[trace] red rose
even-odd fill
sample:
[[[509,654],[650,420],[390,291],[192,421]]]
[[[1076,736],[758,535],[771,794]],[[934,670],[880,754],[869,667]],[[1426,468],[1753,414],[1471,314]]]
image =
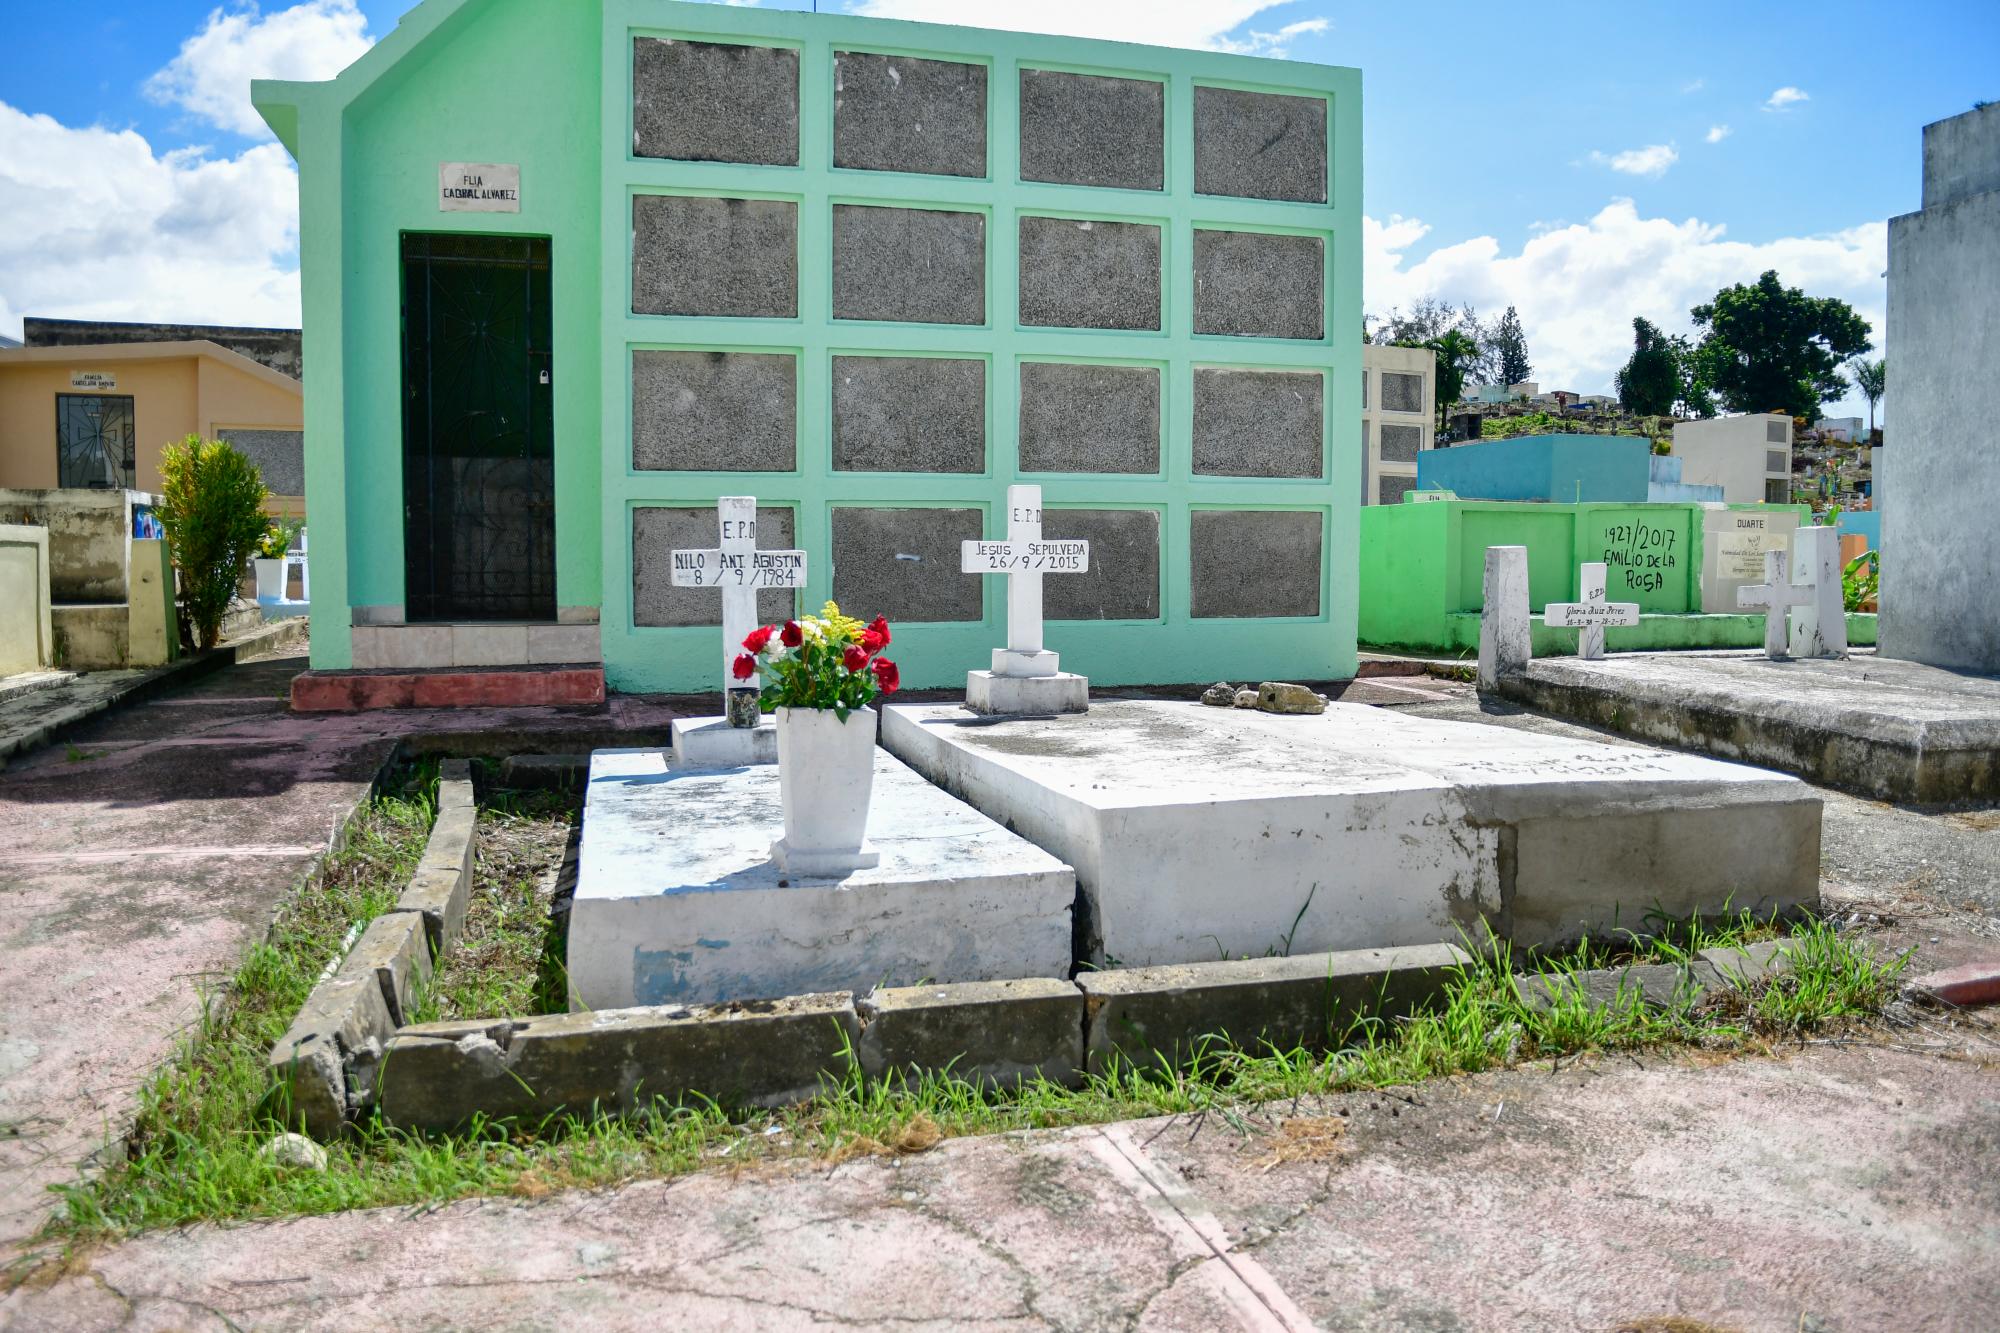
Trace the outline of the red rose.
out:
[[[758,654],[764,650],[776,630],[771,626],[762,626],[752,631],[744,640],[742,646],[748,654]]]
[[[862,646],[850,645],[843,652],[843,664],[849,672],[859,672],[868,664],[869,654]]]
[[[748,680],[755,674],[756,666],[755,657],[748,653],[737,655],[732,666],[732,673],[737,680]]]
[[[863,645],[871,655],[878,652],[892,641],[889,624],[883,616],[878,615],[864,630]]]
[[[885,658],[876,658],[871,665],[882,693],[892,693],[899,688],[899,672],[895,663]]]
[[[788,648],[797,648],[803,643],[803,634],[801,628],[796,621],[788,620],[784,625],[780,635],[781,643]]]

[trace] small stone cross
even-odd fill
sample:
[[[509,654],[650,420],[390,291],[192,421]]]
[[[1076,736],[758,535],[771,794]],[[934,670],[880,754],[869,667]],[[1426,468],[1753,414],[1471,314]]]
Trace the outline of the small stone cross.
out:
[[[1005,541],[966,540],[962,544],[962,573],[1007,575],[1008,579],[1008,616],[1007,649],[994,651],[993,674],[1012,677],[1040,677],[1057,675],[1059,655],[1043,649],[1042,579],[1045,574],[1086,573],[1089,565],[1089,542],[1078,539],[1044,541],[1041,536],[1042,496],[1039,485],[1015,485],[1008,488],[1008,535]]]
[[[799,550],[761,550],[756,547],[756,498],[748,496],[723,496],[717,501],[719,548],[675,550],[671,551],[671,585],[679,587],[718,587],[722,594],[722,687],[725,692],[748,687],[733,678],[731,668],[745,638],[758,626],[757,591],[766,588],[797,588],[805,585],[807,572],[806,552]]]
[[[1790,552],[1772,551],[1765,552],[1765,584],[1739,587],[1738,603],[1742,608],[1766,610],[1765,650],[1768,657],[1841,658],[1847,655],[1846,623],[1839,572],[1837,531],[1830,527],[1805,527],[1794,534]]]
[[[1640,608],[1637,603],[1611,603],[1606,601],[1607,566],[1599,561],[1581,564],[1578,601],[1571,603],[1546,603],[1543,620],[1546,627],[1576,628],[1579,632],[1577,657],[1584,660],[1600,660],[1604,653],[1604,627],[1611,625],[1628,626],[1639,624]]]

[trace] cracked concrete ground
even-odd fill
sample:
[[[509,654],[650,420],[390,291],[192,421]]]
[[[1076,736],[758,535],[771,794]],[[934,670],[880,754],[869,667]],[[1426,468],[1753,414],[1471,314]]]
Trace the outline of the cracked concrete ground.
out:
[[[1404,1091],[1264,1106],[1232,1126],[1221,1114],[949,1142],[922,1156],[722,1171],[529,1202],[489,1201],[156,1233],[83,1258],[80,1272],[0,1298],[0,1323],[22,1328],[821,1328],[835,1326],[959,1329],[1604,1329],[1667,1315],[1745,1329],[1980,1328],[2000,1297],[2000,1174],[1986,1168],[2000,1151],[2000,1083],[1976,1061],[1872,1046],[1821,1047],[1717,1064],[1617,1060],[1465,1078]],[[1275,1150],[1287,1123],[1340,1123],[1328,1155],[1288,1161]]]
[[[1068,1328],[1608,1329],[1665,1316],[1742,1329],[1986,1328],[2000,1295],[2000,1048],[1990,1027],[1930,1023],[1863,1042],[1814,1044],[1746,1059],[1622,1057],[1443,1081],[1409,1089],[1094,1128],[950,1141],[920,1156],[741,1167],[602,1191],[157,1232],[77,1256],[0,1298],[3,1328]],[[1994,952],[2000,893],[2000,818],[1922,814],[1828,793],[1824,886],[1831,906],[1862,915],[1883,947],[1916,947],[1923,967]],[[214,905],[188,896],[175,919],[202,938],[115,952],[221,969],[249,935],[207,918],[260,920],[273,898],[230,880]],[[1475,700],[1466,689],[1401,681],[1370,701],[1514,727],[1597,733]],[[128,929],[118,911],[93,924],[88,878],[55,903],[76,916],[67,951]],[[129,732],[186,753],[208,733],[156,712],[134,717]],[[311,744],[336,749],[407,718],[330,725]],[[206,714],[198,700],[177,715],[222,729],[276,727]],[[81,836],[88,812],[123,808],[106,796],[38,847]],[[0,856],[35,857],[16,823],[0,833]],[[61,784],[72,766],[45,755],[32,781]],[[37,1059],[27,1075],[0,1070],[0,1090],[35,1088]],[[18,1030],[17,1001],[0,996],[0,1039]],[[56,979],[34,978],[43,1006],[61,1003]],[[171,1024],[142,1012],[163,1053]],[[196,862],[211,877],[247,857]],[[23,873],[0,859],[0,884]]]
[[[138,1088],[198,1016],[205,991],[232,971],[248,944],[261,937],[279,903],[311,868],[402,736],[441,731],[559,732],[580,727],[664,727],[667,710],[623,699],[612,712],[562,709],[409,711],[348,715],[292,715],[284,703],[287,684],[306,662],[292,653],[232,666],[165,695],[82,724],[53,746],[16,758],[0,774],[0,1258],[42,1224],[57,1202],[47,1187],[74,1179],[78,1166],[130,1124]]]

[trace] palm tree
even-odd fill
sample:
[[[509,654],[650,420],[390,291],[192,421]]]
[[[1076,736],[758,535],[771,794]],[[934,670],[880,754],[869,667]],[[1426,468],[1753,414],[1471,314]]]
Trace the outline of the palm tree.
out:
[[[1463,391],[1466,372],[1480,357],[1479,344],[1460,329],[1450,329],[1440,336],[1418,345],[1433,351],[1436,359],[1435,388],[1438,428],[1441,432],[1451,407],[1458,401]]]
[[[1854,374],[1856,387],[1869,402],[1869,429],[1871,438],[1875,427],[1875,411],[1877,403],[1885,394],[1885,360],[1879,359],[1871,362],[1863,358],[1858,358],[1849,364]]]

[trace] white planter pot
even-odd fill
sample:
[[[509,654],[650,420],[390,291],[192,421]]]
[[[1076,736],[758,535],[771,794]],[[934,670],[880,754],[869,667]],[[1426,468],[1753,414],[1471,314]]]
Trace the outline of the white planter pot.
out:
[[[880,856],[863,846],[872,787],[877,718],[872,708],[855,709],[843,722],[833,710],[780,707],[775,715],[784,834],[772,851],[781,867],[803,874],[836,875],[878,864]]]
[[[255,577],[255,595],[258,600],[283,600],[286,586],[284,559],[253,558]]]

